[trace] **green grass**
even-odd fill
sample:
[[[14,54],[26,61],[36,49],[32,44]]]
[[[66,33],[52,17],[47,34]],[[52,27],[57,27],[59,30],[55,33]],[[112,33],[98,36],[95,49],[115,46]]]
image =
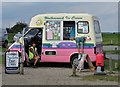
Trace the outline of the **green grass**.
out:
[[[103,44],[106,45],[120,45],[120,41],[118,41],[119,36],[120,38],[120,33],[118,34],[104,34],[106,33],[102,34],[103,40]]]
[[[6,50],[6,48],[0,47],[0,52],[5,52]]]
[[[0,64],[2,64],[2,57],[0,57]]]
[[[120,50],[108,50],[103,52],[105,52],[105,54],[120,54]]]
[[[3,55],[1,56],[0,57],[0,64],[4,64],[5,60],[5,56]]]
[[[5,55],[0,55],[0,64],[4,64],[4,58],[5,60],[4,56]],[[5,52],[6,50],[6,48],[0,47],[0,52]]]
[[[110,81],[114,81],[118,82],[118,76],[112,76],[106,75],[102,76],[94,75],[88,75],[90,76],[86,76],[81,80],[87,80],[92,81],[101,80]]]
[[[112,60],[112,64],[111,67],[112,65],[112,70],[115,71],[120,71],[120,60]],[[109,59],[105,59],[104,62],[104,69],[110,71],[109,67],[109,63],[110,63]]]
[[[115,72],[120,70],[120,66],[119,68],[120,64],[120,59],[119,61],[117,60],[112,60],[112,72],[110,72],[109,65],[109,59],[105,58],[104,63],[104,70],[107,71],[106,75],[94,75],[93,74],[91,75],[85,76],[80,80],[91,81],[101,80],[106,81],[113,81],[118,82],[119,78],[118,77],[118,73]],[[118,64],[116,68],[115,66],[115,62],[116,63]]]

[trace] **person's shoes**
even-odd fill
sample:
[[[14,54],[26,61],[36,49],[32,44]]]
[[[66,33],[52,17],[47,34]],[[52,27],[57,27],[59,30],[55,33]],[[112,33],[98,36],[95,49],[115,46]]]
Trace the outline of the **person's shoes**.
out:
[[[34,65],[33,68],[37,68],[38,67]]]
[[[27,67],[30,67],[30,65],[31,64],[27,63]]]

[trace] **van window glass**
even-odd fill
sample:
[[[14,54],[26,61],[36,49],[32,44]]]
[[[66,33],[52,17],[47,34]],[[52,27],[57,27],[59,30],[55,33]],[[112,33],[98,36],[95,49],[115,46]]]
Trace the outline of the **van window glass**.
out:
[[[89,23],[86,21],[79,21],[77,24],[77,32],[82,34],[86,34],[89,33]]]
[[[45,24],[46,30],[46,40],[60,40],[60,21],[46,21],[46,26]]]
[[[45,51],[45,55],[56,55],[56,51]]]
[[[75,38],[75,21],[63,21],[63,40],[70,40],[71,38]]]
[[[94,21],[94,25],[95,33],[100,33],[101,32],[100,29],[99,21],[95,20]]]
[[[27,37],[34,37],[39,31],[39,29],[32,29],[24,36]]]

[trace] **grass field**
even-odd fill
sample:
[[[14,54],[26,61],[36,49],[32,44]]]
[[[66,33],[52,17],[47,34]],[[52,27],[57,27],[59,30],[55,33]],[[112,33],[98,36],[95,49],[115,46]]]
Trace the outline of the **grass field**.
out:
[[[1,54],[0,57],[0,64],[2,64],[3,63],[5,58],[4,59],[4,55]],[[0,52],[5,52],[7,50],[4,48],[0,47]]]
[[[103,44],[106,45],[119,45],[120,47],[120,42],[118,38],[120,37],[120,33],[118,34],[111,34],[113,33],[109,34],[104,33],[103,35],[102,33],[103,40]]]
[[[105,76],[99,75],[88,75],[89,76],[85,76],[83,79],[83,80],[92,81],[100,80],[109,81],[114,81],[118,82],[119,79],[118,76],[114,76],[104,75]]]
[[[112,69],[110,73],[110,69],[109,69],[109,59],[106,59],[104,60],[104,70],[107,71],[106,75],[103,76],[103,75],[88,75],[88,76],[86,76],[82,80],[87,80],[88,81],[104,80],[104,81],[116,81],[117,82],[119,81],[118,73],[119,73],[118,71],[120,71],[120,67],[119,67],[120,66],[120,60],[118,61],[118,60],[112,60],[112,65],[111,65],[112,66]],[[117,72],[116,71],[117,71]]]
[[[112,60],[112,63],[110,63],[109,59],[105,58],[104,63],[104,69],[106,70],[110,70],[109,66],[111,66],[108,64],[111,64],[113,72],[114,71],[120,71],[120,60]]]
[[[107,54],[119,54],[120,56],[120,50],[106,50],[108,51],[104,51],[106,55]]]

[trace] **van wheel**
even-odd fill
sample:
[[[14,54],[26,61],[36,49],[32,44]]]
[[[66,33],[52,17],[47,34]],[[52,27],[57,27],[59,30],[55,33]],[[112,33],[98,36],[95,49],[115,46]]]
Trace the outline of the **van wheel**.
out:
[[[70,61],[71,63],[71,65],[75,65],[77,67],[79,63],[78,59],[78,55],[76,55],[72,57]]]

